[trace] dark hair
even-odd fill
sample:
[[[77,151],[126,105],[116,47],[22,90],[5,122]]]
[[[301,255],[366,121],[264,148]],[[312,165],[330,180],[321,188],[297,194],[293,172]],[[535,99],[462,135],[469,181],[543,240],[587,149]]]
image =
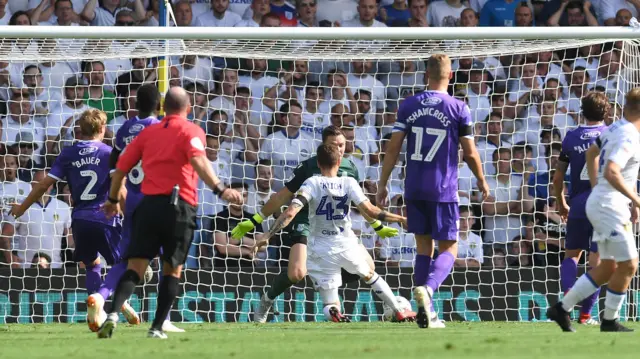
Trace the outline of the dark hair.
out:
[[[59,4],[63,2],[68,2],[73,5],[72,0],[56,0],[55,4],[54,3],[54,8],[56,11],[58,7],[58,3]]]
[[[236,95],[245,95],[248,97],[252,96],[251,95],[251,91],[250,88],[243,86],[236,88]]]
[[[497,164],[498,158],[499,160],[500,155],[507,153],[511,158],[511,148],[505,147],[500,147],[493,152],[492,160]]]
[[[248,184],[244,182],[232,182],[230,186],[231,189],[239,189],[241,188],[247,190],[248,188]]]
[[[285,115],[289,113],[292,107],[297,107],[301,109],[302,109],[302,107],[300,103],[296,100],[290,100],[285,102],[280,106],[279,111],[281,114],[285,114]]]
[[[315,81],[313,81],[306,84],[305,92],[305,96],[306,96],[309,90],[313,89],[322,91],[324,93],[325,88],[321,86],[319,82]]]
[[[258,162],[258,166],[264,166],[271,167],[272,163],[272,161],[268,159],[260,159]]]
[[[36,65],[31,64],[31,65],[26,66],[23,71],[23,75],[29,70],[34,68],[38,70],[38,73],[42,73],[41,72],[40,68]]]
[[[219,109],[215,109],[217,110],[212,111],[209,117],[209,121],[212,122],[216,122],[213,120],[215,116],[219,116],[221,119],[223,115],[224,116],[228,118],[228,115],[226,111]]]
[[[146,84],[139,87],[137,91],[137,98],[136,107],[140,113],[148,114],[153,112],[159,109],[161,98],[160,92],[155,85],[151,84]]]
[[[492,117],[498,117],[502,122],[503,115],[501,112],[497,111],[492,111],[491,113],[487,115],[484,122],[487,123],[491,120]]]
[[[31,19],[29,15],[26,11],[21,11],[14,12],[10,19],[8,25],[17,25],[17,18],[23,15],[27,17],[29,20],[29,24],[32,25]]]
[[[565,10],[578,9],[582,12],[583,12],[583,5],[582,1],[578,1],[570,1],[567,5]]]
[[[367,95],[371,101],[372,97],[371,91],[366,90],[362,89],[358,89],[356,93],[357,97],[355,98],[359,101],[362,95]]]
[[[319,167],[325,169],[330,168],[340,163],[341,159],[341,155],[339,150],[337,146],[333,145],[325,144],[321,144],[317,150],[317,162]]]
[[[581,103],[581,107],[583,115],[588,121],[593,121],[598,122],[603,121],[608,117],[611,110],[611,107],[609,103],[609,100],[606,94],[601,92],[590,91],[582,98]]]
[[[31,261],[31,262],[33,265],[37,258],[43,258],[50,264],[52,264],[52,258],[47,254],[43,252],[38,252],[36,253],[35,253]],[[40,263],[36,263],[34,264],[38,264]]]
[[[545,146],[545,157],[551,157],[552,152],[555,151],[562,151],[562,147],[561,143],[557,142],[553,142],[549,145]]]
[[[472,206],[466,205],[460,205],[459,208],[459,214],[466,213],[470,213],[472,212],[471,207]]]
[[[329,126],[323,129],[322,134],[322,143],[326,142],[329,137],[338,136],[344,136],[344,133],[339,127],[332,125]]]

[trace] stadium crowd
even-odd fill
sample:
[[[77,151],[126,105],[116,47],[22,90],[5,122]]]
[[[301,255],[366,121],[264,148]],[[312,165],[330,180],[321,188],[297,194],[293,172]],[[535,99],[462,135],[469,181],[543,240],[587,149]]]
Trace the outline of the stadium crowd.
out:
[[[381,163],[401,99],[425,89],[425,61],[376,61],[355,59],[351,61],[289,61],[188,56],[170,58],[170,86],[182,86],[193,96],[191,120],[202,126],[207,135],[207,154],[217,175],[230,187],[243,190],[245,205],[226,205],[203,185],[199,191],[198,230],[186,268],[278,266],[278,261],[287,259],[287,243],[274,243],[265,251],[254,255],[250,247],[261,233],[252,233],[240,241],[231,238],[230,231],[239,221],[250,217],[282,186],[299,163],[313,155],[324,126],[341,126],[348,140],[346,154],[356,164],[364,190],[374,202]],[[455,267],[559,265],[562,259],[564,226],[557,212],[550,179],[566,132],[581,123],[580,98],[589,90],[603,91],[610,97],[613,119],[621,118],[622,102],[631,77],[622,55],[622,41],[564,50],[492,57],[461,58],[454,61],[450,93],[468,103],[475,123],[475,138],[491,189],[491,197],[479,204],[473,176],[466,164],[460,162],[460,251]],[[107,143],[125,120],[136,116],[136,88],[158,79],[157,59],[88,59],[84,61],[0,62],[2,181],[0,192],[4,209],[28,194],[31,182],[42,177],[62,147],[74,140],[73,122],[86,108],[98,108],[108,113]],[[240,27],[321,26],[361,27],[492,26],[627,26],[640,9],[640,0],[530,0],[438,0],[297,0],[294,4],[281,0],[173,0],[175,26]],[[3,217],[0,262],[15,268],[36,266],[57,268],[63,266],[73,248],[68,188],[63,184],[51,190],[52,199],[45,199],[18,220]],[[0,0],[0,25],[117,26],[158,26],[158,1],[143,0]],[[402,231],[398,237],[381,240],[353,208],[354,230],[380,265],[412,267],[416,244],[411,234]],[[399,166],[393,171],[390,192],[392,211],[403,213],[403,168]],[[123,40],[119,46],[135,48],[139,42]]]

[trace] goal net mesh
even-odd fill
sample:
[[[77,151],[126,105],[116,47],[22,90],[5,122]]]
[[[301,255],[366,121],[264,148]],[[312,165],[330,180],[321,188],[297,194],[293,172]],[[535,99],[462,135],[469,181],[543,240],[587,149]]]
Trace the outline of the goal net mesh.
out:
[[[201,185],[199,190],[198,227],[183,279],[182,291],[174,306],[172,321],[250,321],[262,294],[278,272],[286,271],[290,242],[284,237],[275,238],[265,251],[252,255],[253,233],[239,242],[230,238],[230,231],[243,215],[255,213],[290,177],[299,163],[313,155],[324,126],[347,124],[347,156],[355,164],[362,187],[374,202],[382,160],[400,101],[426,88],[425,61],[432,53],[446,53],[454,60],[450,93],[469,104],[473,118],[476,142],[496,203],[510,202],[509,211],[494,214],[478,201],[475,179],[466,164],[460,163],[459,184],[462,212],[459,256],[453,273],[434,296],[435,308],[444,320],[546,320],[545,309],[560,296],[559,270],[564,254],[565,225],[559,219],[548,172],[558,159],[560,143],[568,131],[582,123],[579,99],[589,90],[606,92],[613,106],[615,121],[623,116],[624,93],[639,82],[638,42],[630,40],[463,40],[449,41],[203,40],[83,40],[80,32],[77,39],[1,39],[0,44],[0,96],[2,117],[2,201],[6,215],[10,203],[24,199],[30,189],[29,181],[39,176],[36,168],[49,167],[61,148],[74,142],[73,123],[88,106],[103,109],[109,115],[107,142],[125,120],[135,116],[135,93],[142,83],[156,83],[160,76],[158,56],[168,57],[169,86],[182,86],[191,94],[193,109],[189,119],[207,132],[207,153],[218,176],[228,185],[244,185],[247,196],[243,209],[229,207]],[[86,314],[84,270],[72,262],[73,241],[66,235],[70,223],[68,187],[64,183],[53,188],[54,214],[46,207],[35,205],[18,221],[3,216],[2,239],[4,268],[0,270],[0,322],[83,322]],[[380,239],[354,208],[351,212],[355,233],[374,259],[377,270],[397,293],[411,300],[415,238],[402,230],[398,238]],[[274,321],[322,321],[322,304],[308,279],[289,289],[275,301]],[[377,321],[382,319],[383,306],[363,281],[346,284],[341,293],[346,314],[358,321]],[[138,288],[130,303],[148,320],[154,318],[158,264],[154,260],[155,280]],[[404,163],[402,159],[394,170],[389,185],[391,211],[404,214]],[[623,319],[636,320],[639,284],[634,280],[622,313]],[[583,255],[579,272],[585,268]],[[261,231],[267,231],[271,218]]]

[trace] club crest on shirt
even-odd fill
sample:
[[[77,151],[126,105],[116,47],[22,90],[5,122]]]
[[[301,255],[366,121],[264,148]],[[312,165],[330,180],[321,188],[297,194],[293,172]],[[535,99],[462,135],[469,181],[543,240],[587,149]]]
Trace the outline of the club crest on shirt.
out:
[[[60,218],[60,216],[56,213],[54,213],[53,217],[54,221],[58,221]]]
[[[293,13],[291,12],[287,12],[289,11],[285,12],[285,17],[289,20],[293,19]]]
[[[19,189],[18,191],[19,195],[23,195],[24,194],[24,190],[23,189]]]

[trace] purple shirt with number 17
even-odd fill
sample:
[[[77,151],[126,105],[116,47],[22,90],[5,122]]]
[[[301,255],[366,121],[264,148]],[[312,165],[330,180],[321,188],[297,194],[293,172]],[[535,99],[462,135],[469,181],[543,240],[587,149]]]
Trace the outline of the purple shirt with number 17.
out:
[[[397,120],[393,128],[394,132],[401,131],[406,134],[407,142],[407,156],[405,186],[405,198],[409,200],[418,200],[445,203],[458,202],[458,157],[459,137],[472,135],[472,123],[470,111],[465,103],[449,95],[445,92],[435,91],[425,91],[405,99],[398,109]]]

